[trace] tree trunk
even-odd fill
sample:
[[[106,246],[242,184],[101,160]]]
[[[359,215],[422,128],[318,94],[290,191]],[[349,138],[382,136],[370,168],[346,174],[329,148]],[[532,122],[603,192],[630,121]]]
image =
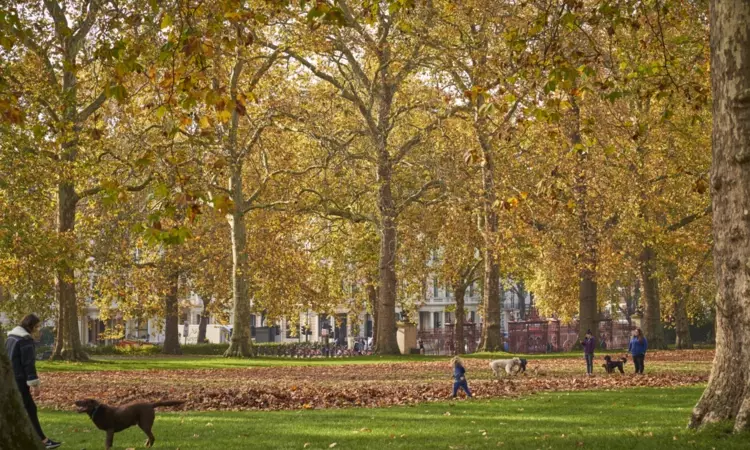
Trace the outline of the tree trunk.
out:
[[[397,258],[397,242],[396,209],[392,194],[391,180],[392,172],[391,163],[383,141],[379,152],[378,175],[379,188],[378,197],[378,205],[380,213],[380,233],[381,237],[379,261],[378,312],[376,324],[377,330],[377,340],[374,351],[378,354],[400,354],[396,337],[396,331],[395,308],[397,292],[397,279],[395,266]]]
[[[179,276],[179,271],[169,274],[169,291],[165,297],[165,338],[162,353],[177,355],[182,354],[180,345],[179,322],[179,302],[178,298]]]
[[[686,298],[679,298],[675,300],[675,309],[674,307],[676,337],[675,346],[676,349],[693,349],[693,343],[690,335],[689,324],[687,309],[685,302]]]
[[[656,277],[656,259],[654,249],[648,245],[643,248],[640,257],[640,272],[643,289],[644,304],[642,326],[643,332],[649,343],[649,348],[658,349],[665,349],[667,348],[664,338],[663,328],[661,320],[661,309],[658,284],[658,280]]]
[[[9,359],[5,349],[5,333],[0,333],[0,406],[0,448],[7,449],[15,448],[20,449],[43,449],[44,447],[32,427],[27,413],[24,408],[22,400],[17,388]]]
[[[484,272],[483,279],[484,284],[483,289],[482,307],[484,323],[480,340],[480,351],[494,352],[503,350],[503,342],[501,332],[501,320],[499,282],[499,266],[494,249],[498,228],[498,218],[494,205],[496,197],[494,179],[494,158],[491,152],[492,148],[488,138],[482,131],[483,125],[479,123],[477,130],[482,150],[482,175],[484,196],[483,213],[484,218],[483,243]]]
[[[525,291],[525,285],[523,280],[522,280],[516,284],[516,292],[518,297],[519,305],[518,304],[520,319],[525,320],[527,312],[526,309],[525,297],[526,292]]]
[[[708,386],[694,409],[690,425],[694,427],[723,420],[733,420],[735,432],[749,429],[750,405],[750,373],[747,369],[750,358],[750,294],[750,273],[747,262],[750,258],[750,160],[750,2],[742,0],[720,1],[712,0],[710,4],[711,68],[713,95],[713,123],[712,136],[713,158],[711,173],[714,255],[714,264],[718,290],[716,300],[716,320],[717,340],[716,351]]]
[[[82,349],[79,332],[78,313],[78,306],[76,296],[75,273],[72,262],[63,264],[56,272],[56,291],[59,308],[55,348],[51,359],[61,359],[73,361],[83,361],[88,360],[88,356]],[[58,185],[58,219],[57,230],[59,234],[67,239],[71,249],[69,257],[73,259],[74,255],[72,248],[75,244],[75,227],[76,209],[78,198],[72,183],[68,182],[63,182]]]
[[[229,218],[232,236],[233,269],[232,273],[233,293],[233,330],[230,345],[225,353],[225,357],[248,357],[254,354],[251,338],[250,319],[250,302],[247,278],[248,266],[248,258],[246,250],[246,227],[243,209],[244,205],[241,166],[235,165],[231,176],[230,189],[232,193],[233,207],[232,214]]]
[[[378,314],[378,290],[373,281],[368,277],[367,290],[367,294],[371,309],[372,313],[373,324],[372,328],[373,338],[373,346],[377,341],[377,334]]]
[[[587,331],[591,330],[594,336],[598,336],[597,297],[597,284],[594,280],[591,271],[585,269],[580,272],[579,293],[579,340],[582,342]]]
[[[588,195],[588,180],[586,176],[586,169],[589,163],[587,154],[577,150],[582,143],[580,128],[580,111],[574,98],[571,96],[571,124],[570,141],[572,150],[578,155],[579,172],[575,174],[574,196],[580,237],[580,242],[582,255],[579,270],[579,340],[583,341],[586,333],[589,329],[594,336],[598,336],[598,314],[597,291],[598,239],[589,214]]]
[[[455,295],[456,308],[455,312],[456,316],[455,325],[455,354],[465,354],[464,324],[465,320],[465,296],[467,285],[463,279],[462,281],[455,283],[453,287]]]
[[[203,309],[200,315],[200,320],[198,334],[197,343],[200,344],[204,343],[206,340],[206,336],[207,326],[209,321],[210,315],[208,311],[209,306],[211,301],[211,298],[207,296],[202,296]]]

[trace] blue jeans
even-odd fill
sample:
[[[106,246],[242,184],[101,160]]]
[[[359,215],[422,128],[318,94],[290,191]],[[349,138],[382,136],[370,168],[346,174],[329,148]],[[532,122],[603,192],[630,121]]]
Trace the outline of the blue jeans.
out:
[[[457,380],[454,382],[453,389],[453,397],[456,397],[458,392],[459,388],[463,389],[466,394],[468,397],[472,397],[471,391],[469,390],[467,382],[465,378],[462,380]]]
[[[593,373],[593,365],[594,353],[590,354],[586,353],[585,356],[586,363],[587,367],[587,374],[589,374]]]

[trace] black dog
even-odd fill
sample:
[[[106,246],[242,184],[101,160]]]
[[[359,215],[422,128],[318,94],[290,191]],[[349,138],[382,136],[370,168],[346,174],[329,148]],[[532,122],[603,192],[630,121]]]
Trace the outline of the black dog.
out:
[[[609,355],[604,356],[605,363],[601,365],[606,371],[608,373],[614,373],[615,369],[618,369],[620,373],[624,374],[623,366],[627,362],[627,358],[624,357],[614,361],[612,359]]]
[[[166,401],[151,403],[135,403],[117,407],[113,407],[102,404],[93,399],[75,401],[79,413],[87,413],[97,428],[106,431],[106,449],[110,450],[113,444],[114,434],[135,425],[139,426],[147,436],[146,447],[151,447],[155,440],[152,429],[155,418],[155,408],[162,406],[177,406],[183,404],[183,401]]]
[[[518,358],[520,359],[520,363],[519,368],[517,373],[521,373],[521,372],[525,373],[526,370],[527,360],[523,358]]]

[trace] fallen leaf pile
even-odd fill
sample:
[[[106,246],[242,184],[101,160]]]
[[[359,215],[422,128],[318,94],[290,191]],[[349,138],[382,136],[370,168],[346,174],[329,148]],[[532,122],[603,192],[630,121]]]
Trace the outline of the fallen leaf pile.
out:
[[[106,404],[117,405],[137,401],[155,401],[165,399],[185,400],[186,404],[176,409],[193,410],[269,410],[335,408],[359,406],[376,407],[411,404],[448,399],[452,390],[451,370],[446,361],[323,366],[253,367],[240,369],[71,372],[44,373],[44,389],[37,401],[41,406],[72,411],[75,399],[94,398]],[[628,361],[625,375],[616,374],[606,375],[600,367],[595,377],[586,377],[583,359],[562,359],[530,360],[526,375],[497,380],[492,379],[487,359],[466,359],[469,386],[477,398],[512,397],[546,391],[601,390],[631,387],[666,387],[690,385],[707,381],[713,352],[704,350],[677,352],[655,352],[647,355],[645,376],[634,376],[632,361]]]

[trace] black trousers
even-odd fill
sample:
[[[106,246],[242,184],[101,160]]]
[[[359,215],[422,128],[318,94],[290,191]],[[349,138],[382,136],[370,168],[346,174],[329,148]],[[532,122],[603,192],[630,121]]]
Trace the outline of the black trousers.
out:
[[[46,436],[42,430],[38,417],[37,411],[37,407],[31,394],[30,389],[25,380],[16,380],[16,383],[21,394],[24,406],[29,416],[32,425],[35,431],[41,440],[45,440]]]
[[[633,359],[635,367],[635,372],[638,373],[643,374],[644,368],[644,361],[645,357],[644,353],[639,355],[633,355]]]

